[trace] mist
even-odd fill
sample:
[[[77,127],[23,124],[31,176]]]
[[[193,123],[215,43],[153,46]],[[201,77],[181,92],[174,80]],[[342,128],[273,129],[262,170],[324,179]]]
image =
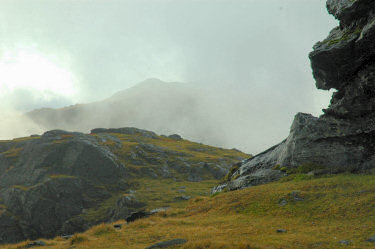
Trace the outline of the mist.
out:
[[[325,37],[329,30],[338,23],[326,13],[324,0],[288,0],[178,1],[158,0],[142,1],[96,0],[92,1],[54,0],[11,1],[3,0],[0,4],[0,108],[2,121],[0,139],[9,139],[58,128],[88,132],[91,128],[133,126],[167,134],[178,133],[188,139],[229,148],[235,147],[250,153],[257,153],[279,142],[287,136],[294,116],[297,112],[305,112],[321,115],[321,109],[328,105],[331,93],[316,90],[308,56],[314,44]],[[157,78],[166,82],[185,83],[178,96],[189,101],[184,102],[170,95],[164,98],[159,110],[153,110],[149,95],[155,95],[155,88],[143,89],[137,100],[127,100],[110,115],[114,107],[100,107],[101,102],[125,88],[134,93],[133,87],[148,78]],[[94,110],[81,105],[74,114],[77,119],[71,120],[66,116],[44,122],[23,114],[39,108],[62,108],[72,105],[96,102]],[[119,114],[122,109],[132,113],[131,119],[126,118],[127,113]],[[17,73],[6,73],[13,70]]]

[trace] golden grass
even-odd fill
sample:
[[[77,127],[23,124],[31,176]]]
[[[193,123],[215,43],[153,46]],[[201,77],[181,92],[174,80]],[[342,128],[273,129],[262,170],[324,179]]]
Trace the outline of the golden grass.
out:
[[[192,161],[201,162],[210,162],[215,161],[219,159],[225,158],[230,159],[245,158],[249,158],[251,155],[232,149],[225,149],[221,148],[213,147],[199,143],[193,142],[186,140],[176,140],[166,137],[159,136],[155,139],[145,137],[139,134],[132,135],[112,133],[108,133],[111,135],[118,138],[122,141],[122,148],[115,151],[115,153],[121,157],[121,155],[128,155],[132,148],[140,143],[146,143],[156,145],[173,151],[185,153],[190,155],[189,157]],[[104,144],[111,147],[112,146],[115,148],[116,143],[112,140],[108,139]]]
[[[19,185],[13,185],[12,187],[23,191],[27,191],[32,187],[27,186]]]
[[[20,147],[16,148],[18,147],[13,147],[15,148],[12,148],[2,153],[6,158],[11,158],[18,157],[20,153],[22,150],[22,148]]]
[[[30,137],[26,137],[16,138],[12,140],[8,140],[8,142],[11,141],[19,142],[31,140],[38,139],[40,139],[40,136],[28,136]]]
[[[375,248],[374,244],[364,241],[375,233],[375,176],[347,175],[334,176],[315,179],[273,183],[232,192],[222,193],[214,197],[198,197],[190,200],[186,207],[175,208],[148,218],[139,220],[124,226],[121,230],[114,230],[111,224],[102,224],[76,236],[86,238],[78,243],[74,243],[74,248],[104,248],[108,249],[117,248],[142,249],[157,242],[177,238],[185,238],[189,242],[176,248],[190,249],[205,248],[226,249],[281,248],[287,249],[306,248],[343,248],[339,240],[350,240],[352,244],[344,248]],[[71,240],[65,241],[60,238],[56,238],[51,240],[47,240],[48,248],[71,248]],[[294,201],[292,191],[297,191],[303,201]],[[289,202],[284,206],[279,205],[280,199],[285,199]],[[2,248],[12,249],[17,248],[19,245],[7,245]],[[276,229],[286,229],[287,233],[277,233]],[[123,220],[115,223],[124,223]]]
[[[53,179],[66,178],[71,178],[69,179],[74,178],[78,178],[75,176],[60,174],[50,174],[49,177]]]

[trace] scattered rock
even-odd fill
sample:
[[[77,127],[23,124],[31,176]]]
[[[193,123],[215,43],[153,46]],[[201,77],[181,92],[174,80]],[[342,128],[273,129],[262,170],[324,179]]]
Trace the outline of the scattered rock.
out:
[[[73,235],[62,235],[61,238],[68,240],[69,239],[73,237]]]
[[[147,249],[162,248],[166,248],[172,246],[184,244],[188,241],[184,239],[174,239],[172,240],[166,241],[157,243],[148,247],[145,248]]]
[[[186,201],[192,198],[190,196],[182,195],[184,196],[180,196],[174,197],[175,202],[176,201]]]
[[[169,135],[168,138],[175,140],[178,140],[176,141],[181,140],[182,140],[182,137],[180,135],[176,134],[171,134],[173,135]]]
[[[123,224],[116,224],[115,223],[114,228],[120,230],[122,228]]]
[[[134,212],[132,213],[125,219],[128,223],[133,222],[138,219],[144,218],[149,216],[149,215],[145,210],[141,210],[141,211]]]
[[[195,182],[199,182],[203,180],[203,176],[204,172],[203,168],[198,166],[195,166],[190,168],[188,174],[188,181]]]
[[[279,202],[279,204],[280,206],[284,206],[288,204],[288,201],[284,199],[280,199]]]
[[[305,201],[303,200],[305,199],[300,196],[300,192],[298,191],[294,191],[289,194],[292,198],[294,201]]]
[[[160,212],[164,212],[168,210],[170,208],[168,207],[164,207],[160,208],[154,209],[149,212],[150,215],[153,215]]]
[[[284,229],[277,229],[276,232],[279,233],[285,233],[288,231]]]
[[[340,240],[338,243],[342,245],[349,245],[352,243],[348,240]]]
[[[375,235],[374,235],[365,241],[370,242],[375,243]]]
[[[25,248],[29,248],[37,246],[44,246],[47,244],[43,241],[39,240],[38,241],[34,241],[29,243],[25,246]]]

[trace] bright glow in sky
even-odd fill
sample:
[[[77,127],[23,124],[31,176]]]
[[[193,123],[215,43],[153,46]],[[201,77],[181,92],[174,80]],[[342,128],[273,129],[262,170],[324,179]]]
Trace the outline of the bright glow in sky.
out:
[[[37,91],[53,93],[53,94],[62,95],[66,97],[73,97],[76,93],[76,80],[73,74],[67,69],[56,63],[46,56],[34,49],[24,48],[19,48],[12,51],[7,50],[4,54],[0,56],[0,96],[8,92],[18,89],[32,89]]]

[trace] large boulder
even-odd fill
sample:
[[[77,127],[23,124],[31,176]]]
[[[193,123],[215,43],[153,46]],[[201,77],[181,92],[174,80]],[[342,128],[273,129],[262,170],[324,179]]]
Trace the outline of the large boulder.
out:
[[[335,173],[347,171],[354,172],[366,172],[375,167],[375,10],[375,0],[327,0],[328,11],[340,21],[340,26],[332,30],[327,39],[317,43],[309,56],[317,88],[327,90],[333,88],[337,90],[333,95],[330,106],[324,110],[325,114],[318,118],[308,114],[298,113],[295,117],[288,137],[283,142],[252,158],[243,162],[239,167],[231,170],[226,182],[214,188],[214,192],[222,190],[226,188],[232,190],[261,184],[277,180],[300,167],[313,171],[318,169],[326,173]]]
[[[132,199],[124,201],[120,195],[111,208],[101,216],[91,220],[89,214],[85,214],[86,210],[93,208],[99,208],[102,202],[111,198],[116,190],[125,190],[129,187],[124,180],[127,176],[127,170],[117,159],[115,155],[105,146],[101,146],[95,137],[79,133],[72,133],[56,130],[47,132],[37,139],[27,139],[23,141],[4,143],[0,147],[0,189],[0,239],[0,243],[45,237],[49,238],[57,235],[70,234],[84,230],[97,223],[125,217],[131,212],[144,205]]]

